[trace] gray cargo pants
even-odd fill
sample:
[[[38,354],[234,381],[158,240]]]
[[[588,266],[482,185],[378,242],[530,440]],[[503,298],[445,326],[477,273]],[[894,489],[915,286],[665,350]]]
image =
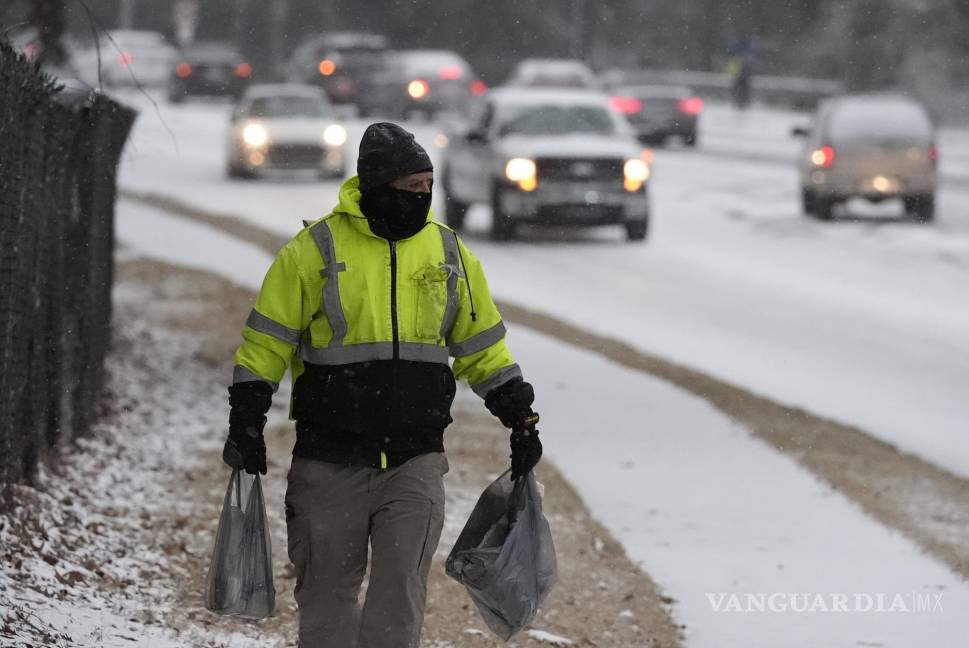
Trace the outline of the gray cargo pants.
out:
[[[419,648],[426,598],[426,583],[432,558],[439,541],[444,519],[444,497],[443,476],[449,468],[444,453],[423,454],[391,469],[353,467],[294,457],[288,476],[288,488],[285,496],[289,555],[296,572],[295,596],[299,609],[299,648]],[[358,606],[358,596],[367,565],[369,539],[372,551],[370,580],[362,612]]]

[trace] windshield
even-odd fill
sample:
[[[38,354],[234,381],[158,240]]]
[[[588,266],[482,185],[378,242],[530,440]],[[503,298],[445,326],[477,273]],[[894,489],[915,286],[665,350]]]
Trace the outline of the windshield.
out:
[[[583,75],[576,73],[537,73],[539,74],[530,75],[523,78],[523,83],[529,85],[539,87],[563,87],[582,88],[587,87],[591,84]]]
[[[251,117],[274,118],[317,117],[325,117],[328,113],[326,104],[320,99],[306,96],[291,96],[287,97],[268,97],[253,99],[249,112]]]
[[[463,59],[452,53],[445,53],[428,52],[416,54],[406,54],[401,57],[403,67],[409,74],[419,74],[436,75],[444,69],[453,70],[456,76],[464,76],[467,72],[467,64]]]
[[[566,106],[562,105],[531,105],[525,106],[510,107],[500,127],[500,136],[515,135],[538,136],[582,134],[611,135],[616,133],[616,124],[608,110],[599,106],[583,105]]]
[[[324,48],[318,52],[319,58],[331,58],[339,61],[340,66],[368,66],[377,65],[381,63],[386,55],[386,49],[365,46],[352,46],[354,47],[332,48]]]

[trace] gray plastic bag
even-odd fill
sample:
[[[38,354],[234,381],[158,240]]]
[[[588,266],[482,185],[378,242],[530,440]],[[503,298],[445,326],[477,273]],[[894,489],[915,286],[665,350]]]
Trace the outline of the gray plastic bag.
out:
[[[550,527],[542,512],[541,493],[532,473],[513,482],[508,471],[491,484],[481,496],[446,561],[446,573],[465,586],[487,625],[494,633],[506,641],[532,621],[557,578],[557,563]]]
[[[218,614],[249,619],[262,619],[273,615],[275,604],[270,537],[266,516],[264,499],[259,475],[250,475],[234,468],[228,484],[207,579],[205,605],[207,609]]]

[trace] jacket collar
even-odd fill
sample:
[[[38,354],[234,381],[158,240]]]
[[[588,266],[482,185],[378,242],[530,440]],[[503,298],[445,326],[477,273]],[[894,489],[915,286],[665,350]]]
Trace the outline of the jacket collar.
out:
[[[365,235],[375,238],[381,238],[371,230],[369,223],[359,207],[361,195],[358,176],[353,176],[345,181],[340,188],[338,202],[332,213],[346,215],[356,230]],[[433,210],[429,210],[425,223],[432,221]]]

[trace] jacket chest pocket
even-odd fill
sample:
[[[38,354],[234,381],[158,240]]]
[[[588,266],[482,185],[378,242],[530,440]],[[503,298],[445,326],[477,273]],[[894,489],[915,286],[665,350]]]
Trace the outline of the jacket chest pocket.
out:
[[[448,302],[447,283],[449,273],[446,267],[428,266],[418,271],[414,276],[416,291],[416,336],[422,339],[435,340],[440,339],[444,317]]]

